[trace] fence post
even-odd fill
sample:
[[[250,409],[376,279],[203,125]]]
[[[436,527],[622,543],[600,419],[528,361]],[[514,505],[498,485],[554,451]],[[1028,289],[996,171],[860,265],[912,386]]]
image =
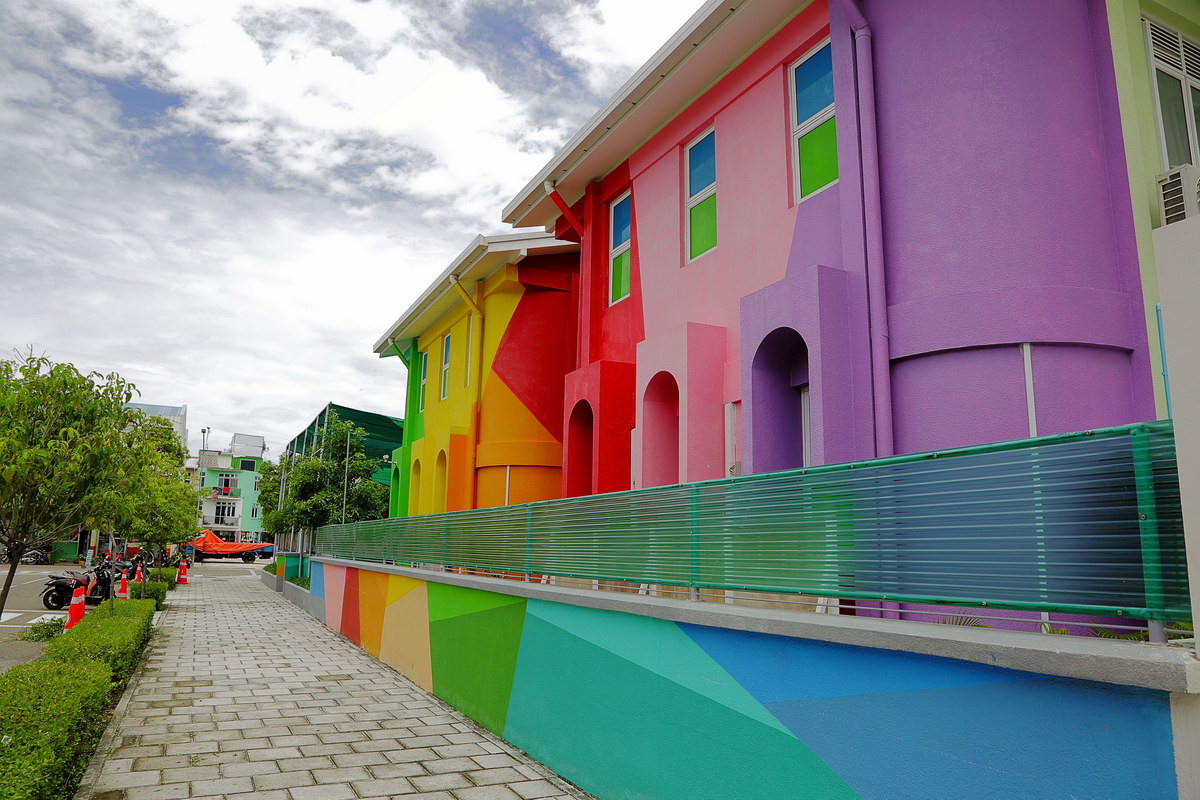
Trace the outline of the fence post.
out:
[[[690,500],[690,509],[689,513],[690,525],[690,560],[689,599],[694,601],[699,600],[700,566],[700,531],[699,508],[699,488],[694,484],[689,488]]]
[[[529,582],[532,571],[532,546],[533,524],[533,507],[531,503],[526,506],[525,551],[524,582]]]
[[[1162,643],[1167,641],[1162,614],[1165,604],[1157,515],[1156,495],[1149,435],[1143,426],[1130,431],[1142,560],[1145,600],[1149,613],[1148,628],[1150,642]]]

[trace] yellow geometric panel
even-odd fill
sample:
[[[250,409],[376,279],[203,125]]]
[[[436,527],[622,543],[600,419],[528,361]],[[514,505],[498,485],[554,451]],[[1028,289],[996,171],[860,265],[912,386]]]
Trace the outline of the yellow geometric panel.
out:
[[[419,587],[424,586],[424,581],[418,579],[397,575],[389,575],[385,605],[389,606],[405,594]]]
[[[419,586],[413,587],[385,609],[379,659],[391,666],[425,691],[432,692],[433,686],[429,634],[428,597],[425,581],[414,581]]]

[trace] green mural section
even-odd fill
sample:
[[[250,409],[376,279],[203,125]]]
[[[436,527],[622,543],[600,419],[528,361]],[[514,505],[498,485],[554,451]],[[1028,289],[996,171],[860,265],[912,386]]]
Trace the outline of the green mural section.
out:
[[[860,797],[671,622],[530,600],[504,737],[605,800],[684,797],[694,800],[726,800],[737,797],[804,798],[814,800],[856,800]]]
[[[500,735],[504,730],[525,616],[525,599],[437,583],[428,583],[430,654],[434,694],[465,713],[490,731]]]

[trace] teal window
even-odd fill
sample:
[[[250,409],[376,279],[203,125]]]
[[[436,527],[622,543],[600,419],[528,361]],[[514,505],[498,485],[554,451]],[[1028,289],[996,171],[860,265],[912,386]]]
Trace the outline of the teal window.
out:
[[[824,42],[790,67],[790,76],[793,168],[795,175],[794,193],[798,200],[810,196],[838,179],[835,112],[831,50],[829,42]]]
[[[428,352],[421,352],[419,355],[419,378],[418,401],[418,412],[424,411],[425,406],[425,397],[427,385],[427,374]]]
[[[609,281],[609,301],[610,305],[630,295],[631,223],[631,195],[627,191],[623,196],[610,205],[610,232]]]
[[[716,205],[715,132],[711,130],[701,136],[686,148],[685,155],[686,192],[685,213],[685,237],[688,261],[714,249],[717,244]]]
[[[446,334],[443,339],[442,354],[442,362],[440,380],[440,399],[446,399],[448,395],[449,380],[451,339],[450,334]]]

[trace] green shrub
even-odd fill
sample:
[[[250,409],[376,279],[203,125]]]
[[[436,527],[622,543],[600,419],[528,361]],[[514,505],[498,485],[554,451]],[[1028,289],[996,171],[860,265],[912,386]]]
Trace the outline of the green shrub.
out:
[[[111,690],[111,670],[106,664],[92,661],[68,664],[41,660],[11,668],[0,675],[0,796],[9,800],[46,800],[70,797],[89,760],[105,721],[103,711]],[[75,635],[73,631],[60,639]]]
[[[308,591],[310,587],[310,577],[295,576],[286,580],[290,583],[292,583]]]
[[[132,601],[118,601],[110,612],[107,602],[89,612],[72,630],[50,642],[43,652],[41,659],[50,662],[72,664],[90,661],[102,662],[110,668],[114,681],[122,685],[133,671],[143,646],[150,636],[155,603],[152,599]]]
[[[49,641],[63,632],[66,618],[57,618],[33,623],[21,631],[18,638],[24,641],[35,642]]]
[[[166,595],[169,587],[166,583],[155,581],[147,581],[144,586],[144,590],[139,584],[131,584],[130,591],[131,598],[142,599],[153,599],[156,603],[156,609],[161,609],[165,603]]]
[[[150,571],[150,580],[153,581],[166,583],[169,589],[174,589],[177,581],[177,570],[170,568],[156,568]]]
[[[277,574],[277,566],[275,562],[271,561],[264,565],[262,568],[263,571],[270,574],[275,575]]]

